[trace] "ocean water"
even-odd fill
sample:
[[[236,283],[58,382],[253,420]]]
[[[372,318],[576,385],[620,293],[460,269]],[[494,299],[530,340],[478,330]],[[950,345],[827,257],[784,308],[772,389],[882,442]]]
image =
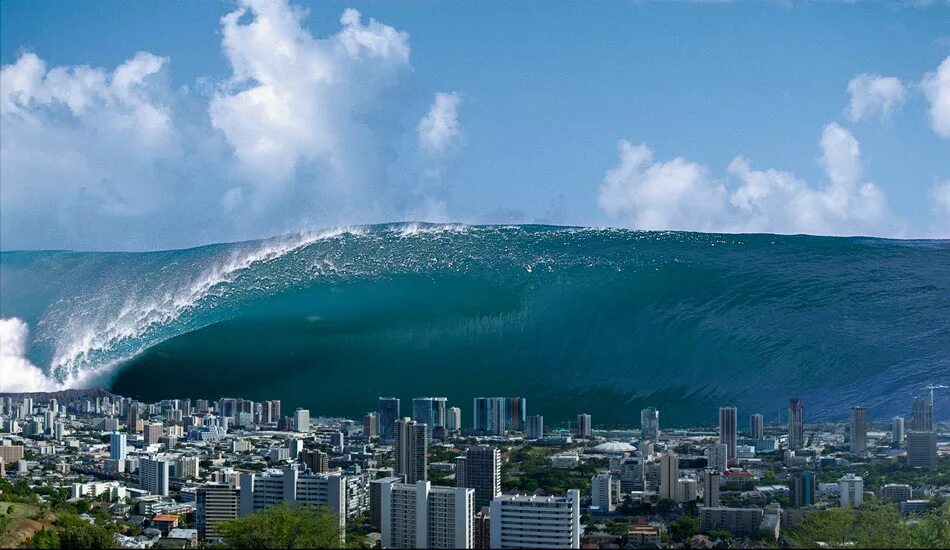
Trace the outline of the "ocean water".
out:
[[[715,421],[719,404],[737,404],[741,417],[761,411],[770,422],[783,419],[788,397],[804,397],[807,420],[844,418],[850,405],[866,405],[874,418],[909,413],[911,398],[933,381],[950,385],[950,241],[899,241],[865,238],[652,232],[539,226],[486,226],[389,224],[291,235],[273,239],[160,252],[128,253],[7,251],[0,253],[0,318],[18,317],[30,327],[28,359],[57,381],[72,386],[101,385],[116,392],[150,401],[168,397],[282,399],[286,408],[305,406],[315,415],[360,415],[375,408],[377,395],[401,396],[406,411],[413,396],[443,395],[463,410],[463,423],[471,423],[471,397],[486,395],[525,396],[529,414],[542,414],[551,426],[586,411],[596,423],[637,426],[641,407],[658,407],[663,425]],[[950,396],[937,393],[937,418],[950,418]]]

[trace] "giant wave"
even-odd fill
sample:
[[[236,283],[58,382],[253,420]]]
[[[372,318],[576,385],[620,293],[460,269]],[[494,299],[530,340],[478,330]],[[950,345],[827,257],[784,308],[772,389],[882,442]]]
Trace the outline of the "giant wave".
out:
[[[713,420],[718,404],[730,403],[779,421],[787,396],[804,396],[809,418],[842,417],[851,404],[868,406],[875,417],[908,412],[910,398],[930,382],[950,380],[950,242],[765,235],[734,235],[532,226],[467,226],[412,223],[346,228],[183,250],[135,253],[5,251],[0,254],[0,317],[20,319],[31,332],[19,359],[40,367],[51,386],[74,387],[101,384],[118,393],[151,400],[174,396],[276,398],[319,414],[358,415],[373,408],[378,395],[445,395],[468,414],[472,396],[517,395],[528,397],[529,414],[542,413],[551,424],[588,411],[598,423],[637,425],[640,407],[657,406],[672,423]]]

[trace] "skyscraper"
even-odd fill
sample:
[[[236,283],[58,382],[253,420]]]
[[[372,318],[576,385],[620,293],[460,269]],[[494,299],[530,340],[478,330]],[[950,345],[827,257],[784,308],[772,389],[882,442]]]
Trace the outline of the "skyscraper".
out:
[[[392,442],[395,438],[393,429],[394,424],[400,417],[400,399],[393,397],[379,397],[379,427],[380,437],[383,441]]]
[[[217,528],[222,522],[237,519],[239,515],[239,490],[229,484],[215,483],[209,483],[199,487],[196,494],[197,506],[197,524],[199,537],[202,541],[220,538]]]
[[[749,436],[753,439],[760,440],[764,438],[764,416],[759,413],[755,413],[750,416],[750,429]]]
[[[139,459],[139,487],[144,490],[156,495],[167,496],[169,493],[169,484],[170,462],[151,457]]]
[[[494,399],[486,397],[477,397],[473,399],[473,428],[476,432],[484,434],[491,433],[491,429],[494,406]]]
[[[850,415],[850,431],[849,448],[852,453],[862,453],[867,451],[867,435],[868,427],[867,412],[864,407],[857,406],[851,408]]]
[[[539,415],[534,415],[527,418],[527,428],[526,435],[528,439],[541,439],[544,435],[543,416]]]
[[[125,460],[127,456],[127,437],[125,433],[113,432],[110,436],[110,459],[115,460]]]
[[[924,432],[933,430],[933,405],[929,398],[925,397],[915,397],[913,401],[912,410],[913,414],[910,431],[915,431]]]
[[[413,484],[395,483],[380,484],[381,516],[381,535],[383,548],[459,548],[464,549],[473,548],[473,518],[476,509],[473,505],[473,490],[468,488],[457,488],[433,486],[427,481],[419,481]]]
[[[580,548],[580,495],[578,490],[570,489],[565,496],[503,495],[492,501],[490,511],[490,548],[497,549],[520,548]]]
[[[720,407],[719,412],[719,443],[727,446],[728,455],[728,460],[731,465],[737,458],[737,409],[734,407]]]
[[[149,423],[144,426],[144,440],[147,446],[158,443],[160,438],[163,434],[163,425],[160,423]]]
[[[310,414],[309,410],[301,408],[297,408],[294,413],[294,430],[298,432],[308,432],[310,428]]]
[[[526,398],[520,397],[511,397],[506,399],[506,409],[505,413],[506,423],[506,429],[523,433],[526,429]]]
[[[720,505],[720,482],[721,474],[718,470],[707,468],[704,473],[703,484],[704,491],[703,500],[704,507],[716,507]]]
[[[653,407],[641,410],[641,430],[642,432],[641,439],[648,441],[658,441],[660,431],[659,424],[659,412]]]
[[[899,446],[903,444],[905,437],[905,425],[904,418],[899,416],[892,417],[891,423],[892,441]]]
[[[418,481],[427,479],[428,426],[418,423],[407,417],[394,422],[394,434],[395,440],[394,453],[394,473],[398,476],[404,476],[406,483],[414,483]]]
[[[456,487],[468,487],[475,490],[475,505],[477,510],[484,506],[489,506],[492,499],[501,493],[501,454],[497,448],[487,445],[477,445],[468,448],[464,455],[456,459]]]
[[[707,467],[723,473],[729,466],[728,445],[721,443],[708,446],[706,449]]]
[[[937,456],[937,444],[936,433],[932,431],[912,431],[907,433],[906,437],[907,459],[907,465],[911,467],[936,468],[938,463]]]
[[[576,434],[578,438],[589,439],[592,437],[591,415],[583,413],[577,416]]]
[[[803,404],[801,398],[792,398],[789,403],[788,418],[788,427],[789,431],[788,440],[788,446],[790,450],[796,450],[801,449],[805,442],[804,433],[804,413]]]
[[[660,479],[659,498],[662,499],[676,500],[676,491],[679,478],[679,456],[671,450],[667,450],[661,457],[660,462]]]
[[[613,477],[608,473],[600,473],[594,475],[591,479],[591,507],[597,507],[601,513],[608,513],[614,510]]]
[[[367,439],[376,438],[379,434],[379,417],[377,412],[370,412],[365,415],[363,421],[363,434]]]
[[[791,495],[791,503],[793,507],[801,508],[815,504],[817,489],[817,478],[814,472],[806,470],[800,474],[793,477],[790,489]]]
[[[458,407],[450,407],[447,412],[446,419],[446,427],[449,432],[456,432],[462,429],[461,416],[461,409]]]
[[[412,418],[418,423],[426,424],[429,428],[431,437],[432,430],[437,427],[445,426],[445,419],[447,406],[447,398],[443,397],[418,397],[413,399],[413,414]]]

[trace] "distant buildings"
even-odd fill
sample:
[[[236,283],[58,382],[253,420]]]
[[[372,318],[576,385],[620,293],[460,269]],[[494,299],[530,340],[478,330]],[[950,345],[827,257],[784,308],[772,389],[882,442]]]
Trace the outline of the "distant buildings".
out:
[[[912,411],[912,419],[910,431],[926,432],[933,430],[933,404],[929,398],[923,397],[913,398]]]
[[[906,435],[907,461],[907,465],[911,467],[920,467],[933,469],[937,467],[937,442],[936,433],[932,431],[911,431]]]
[[[427,481],[421,480],[413,484],[394,483],[380,485],[381,495],[381,521],[382,547],[399,549],[420,548],[474,548],[473,526],[474,508],[473,503],[474,489],[460,487],[456,488],[433,486]]]
[[[805,443],[804,432],[804,410],[801,398],[792,398],[789,403],[788,416],[788,448],[791,450],[797,450],[803,447]]]
[[[704,473],[703,482],[704,495],[703,493],[703,505],[707,507],[718,507],[720,502],[720,490],[721,474],[717,470],[707,468]]]
[[[578,490],[569,490],[564,497],[548,496],[503,495],[492,501],[490,511],[490,547],[494,549],[523,548],[580,548],[580,495]]]
[[[661,457],[660,462],[660,471],[659,498],[662,499],[676,500],[677,496],[676,491],[679,478],[679,456],[671,450],[667,450]]]
[[[912,499],[912,490],[909,484],[884,484],[879,491],[879,496],[883,501],[891,503],[897,503],[906,502]]]
[[[400,417],[400,399],[393,397],[379,397],[379,433],[380,437],[383,441],[390,442],[394,441],[394,424]]]
[[[124,461],[127,456],[127,437],[125,433],[113,432],[110,436],[110,459]]]
[[[308,432],[310,428],[310,414],[309,410],[301,408],[297,408],[294,413],[294,421],[293,423],[295,431],[300,432]]]
[[[477,445],[468,448],[464,455],[456,458],[456,486],[474,489],[474,505],[476,509],[490,505],[491,500],[501,494],[501,455],[499,449],[488,445]]]
[[[899,446],[904,443],[905,435],[905,422],[903,417],[896,416],[891,419],[891,426],[892,442]]]
[[[160,423],[149,423],[144,425],[144,440],[147,446],[158,443],[160,438],[163,434],[163,425]]]
[[[457,407],[450,407],[447,412],[446,419],[446,427],[448,431],[453,433],[462,430],[461,408]]]
[[[759,413],[755,413],[750,416],[750,424],[749,437],[756,440],[764,439],[764,416]]]
[[[730,464],[737,460],[737,408],[728,406],[719,408],[719,443],[727,446],[727,456]]]
[[[578,438],[585,439],[591,439],[592,435],[591,416],[588,414],[577,414],[576,434]]]
[[[601,513],[608,513],[614,510],[614,504],[615,496],[613,493],[613,477],[608,473],[600,473],[594,475],[591,480],[591,507],[597,507]]]
[[[706,448],[707,467],[722,472],[726,471],[729,466],[728,445],[720,443],[711,445]]]
[[[849,473],[839,479],[840,507],[845,508],[852,507],[857,508],[861,506],[863,502],[863,478],[852,473]]]
[[[660,432],[659,421],[659,412],[653,407],[641,410],[641,439],[654,442],[658,441]]]
[[[446,424],[447,402],[447,398],[443,397],[418,397],[413,399],[413,412],[412,419],[418,423],[425,424],[429,427],[429,436],[431,440],[433,430],[437,427],[444,427]]]
[[[527,428],[526,399],[521,397],[475,397],[473,401],[474,430],[479,434],[503,435],[510,431],[524,432]]]
[[[704,531],[727,531],[737,536],[748,536],[758,532],[764,516],[764,511],[760,508],[705,507],[699,507],[700,530]]]
[[[867,412],[864,407],[857,406],[851,408],[850,413],[849,448],[851,453],[864,453],[867,449],[867,439],[868,425]]]
[[[816,501],[817,487],[817,478],[814,472],[810,471],[805,471],[793,477],[790,486],[791,505],[796,508],[800,508],[813,505]]]
[[[411,484],[427,479],[428,451],[428,426],[418,423],[407,417],[396,421],[394,425],[394,471],[396,476],[403,476],[405,483]]]
[[[544,429],[543,416],[539,415],[534,415],[527,418],[527,428],[526,437],[529,439],[540,439],[544,437]]]

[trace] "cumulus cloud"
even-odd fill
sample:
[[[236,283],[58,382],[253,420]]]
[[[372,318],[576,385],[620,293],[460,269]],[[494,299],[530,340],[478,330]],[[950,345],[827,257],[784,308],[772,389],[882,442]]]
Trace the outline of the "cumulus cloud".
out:
[[[897,77],[887,77],[871,74],[862,74],[852,79],[848,84],[847,89],[850,96],[850,102],[848,110],[848,116],[852,121],[856,121],[870,118],[874,116],[887,117],[893,109],[903,103],[906,94],[904,84]]]
[[[240,163],[244,175],[260,201],[281,192],[293,181],[312,189],[322,182],[325,191],[347,193],[362,185],[383,180],[385,170],[388,129],[393,125],[394,101],[400,97],[400,85],[410,70],[409,35],[371,19],[364,23],[359,12],[348,8],[340,18],[341,29],[329,38],[317,39],[301,26],[305,11],[291,7],[285,1],[241,0],[238,9],[222,18],[224,50],[234,73],[211,101],[209,109],[212,125],[222,131]]]
[[[420,121],[417,126],[417,134],[420,151],[426,155],[441,155],[457,144],[461,137],[461,131],[458,119],[458,106],[461,100],[460,94],[454,92],[450,93],[439,92],[435,96],[428,112]]]
[[[773,170],[755,170],[748,159],[739,155],[729,165],[728,172],[739,184],[728,186],[713,179],[707,167],[678,158],[665,162],[653,160],[652,151],[645,145],[635,146],[626,141],[620,141],[620,164],[607,172],[599,192],[599,205],[609,215],[634,228],[736,232],[897,235],[903,230],[892,218],[884,195],[875,184],[861,181],[862,171],[859,143],[848,131],[833,123],[825,126],[820,143],[822,154],[820,159],[828,178],[827,184],[820,188],[812,187],[789,172]]]
[[[19,392],[54,391],[61,389],[59,385],[47,377],[42,370],[32,364],[26,356],[28,346],[29,330],[27,323],[18,318],[0,318],[0,392]]]
[[[950,55],[939,66],[935,72],[927,74],[921,82],[921,87],[930,104],[930,118],[931,126],[936,133],[944,138],[950,138]]]

